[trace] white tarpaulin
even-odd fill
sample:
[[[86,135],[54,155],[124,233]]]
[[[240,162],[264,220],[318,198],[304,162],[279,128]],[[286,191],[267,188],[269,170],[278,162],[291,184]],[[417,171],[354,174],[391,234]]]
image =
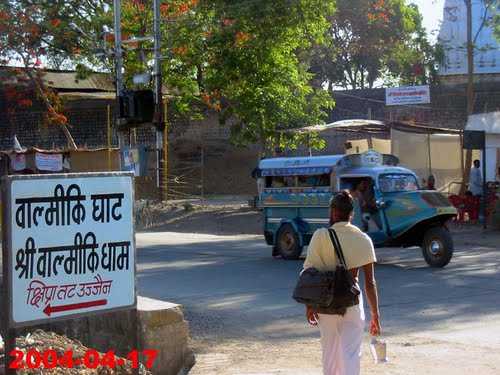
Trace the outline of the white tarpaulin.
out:
[[[413,170],[420,178],[420,182],[427,180],[428,176],[432,174],[436,179],[436,188],[444,192],[451,192],[456,193],[459,189],[462,176],[461,159],[461,145],[459,135],[425,134],[421,134],[404,132],[391,129],[392,153],[400,159],[400,164]],[[474,157],[478,157],[477,151]]]

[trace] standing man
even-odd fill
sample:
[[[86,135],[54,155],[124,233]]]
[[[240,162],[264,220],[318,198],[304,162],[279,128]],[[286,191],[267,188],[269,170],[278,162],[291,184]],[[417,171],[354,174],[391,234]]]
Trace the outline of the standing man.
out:
[[[470,174],[469,189],[474,196],[482,196],[483,194],[483,181],[482,174],[480,168],[480,161],[478,160],[474,160],[473,164],[473,168],[471,170]]]
[[[365,318],[362,295],[361,294],[359,304],[347,308],[343,311],[336,314],[325,314],[316,312],[310,307],[306,307],[306,316],[309,323],[314,326],[319,325],[321,337],[323,371],[324,375],[359,375],[361,350],[365,322]],[[369,330],[372,335],[379,335],[381,330],[380,325],[377,289],[374,273],[374,263],[376,259],[373,244],[370,238],[358,228],[350,223],[353,212],[353,198],[347,190],[334,195],[330,203],[331,228],[337,233],[347,266],[357,283],[360,269],[364,271],[365,291],[371,313],[371,320]],[[308,252],[304,265],[304,269],[313,267],[321,271],[335,271],[338,260],[326,227],[315,231],[308,248]]]

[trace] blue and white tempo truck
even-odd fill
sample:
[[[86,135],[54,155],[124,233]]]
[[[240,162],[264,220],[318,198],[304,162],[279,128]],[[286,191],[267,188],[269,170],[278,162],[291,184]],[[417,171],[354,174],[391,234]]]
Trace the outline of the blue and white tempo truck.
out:
[[[366,213],[356,203],[353,223],[369,234],[376,246],[388,246],[401,247],[420,246],[427,264],[434,267],[444,267],[451,260],[453,252],[453,240],[446,226],[447,221],[456,216],[457,211],[440,192],[420,190],[417,176],[411,170],[398,166],[399,161],[395,156],[383,154],[370,150],[362,154],[301,157],[270,158],[261,160],[255,173],[259,194],[256,205],[262,210],[264,217],[264,236],[267,244],[273,246],[273,255],[280,255],[286,259],[298,259],[302,253],[303,247],[308,245],[315,230],[329,225],[329,201],[334,193],[344,189],[355,191],[360,183],[365,183],[369,190],[366,194],[373,196],[374,208]]]

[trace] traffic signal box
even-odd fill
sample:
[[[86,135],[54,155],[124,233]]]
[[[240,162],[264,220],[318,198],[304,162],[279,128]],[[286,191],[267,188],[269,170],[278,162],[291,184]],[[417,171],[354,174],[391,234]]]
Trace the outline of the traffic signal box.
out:
[[[119,119],[117,122],[119,130],[124,130],[145,125],[150,125],[153,123],[155,108],[154,94],[152,90],[124,90],[119,98]]]

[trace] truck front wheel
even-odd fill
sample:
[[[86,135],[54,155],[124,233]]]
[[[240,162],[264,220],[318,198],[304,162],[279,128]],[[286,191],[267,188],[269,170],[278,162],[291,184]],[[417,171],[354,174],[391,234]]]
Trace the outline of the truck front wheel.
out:
[[[280,254],[284,259],[289,260],[294,260],[299,259],[302,252],[302,245],[300,247],[299,236],[291,224],[283,224],[279,230],[276,237],[276,252]]]
[[[451,235],[448,230],[443,227],[434,227],[429,229],[425,232],[422,247],[423,256],[428,265],[432,267],[445,267],[450,261],[453,254],[453,241]]]

